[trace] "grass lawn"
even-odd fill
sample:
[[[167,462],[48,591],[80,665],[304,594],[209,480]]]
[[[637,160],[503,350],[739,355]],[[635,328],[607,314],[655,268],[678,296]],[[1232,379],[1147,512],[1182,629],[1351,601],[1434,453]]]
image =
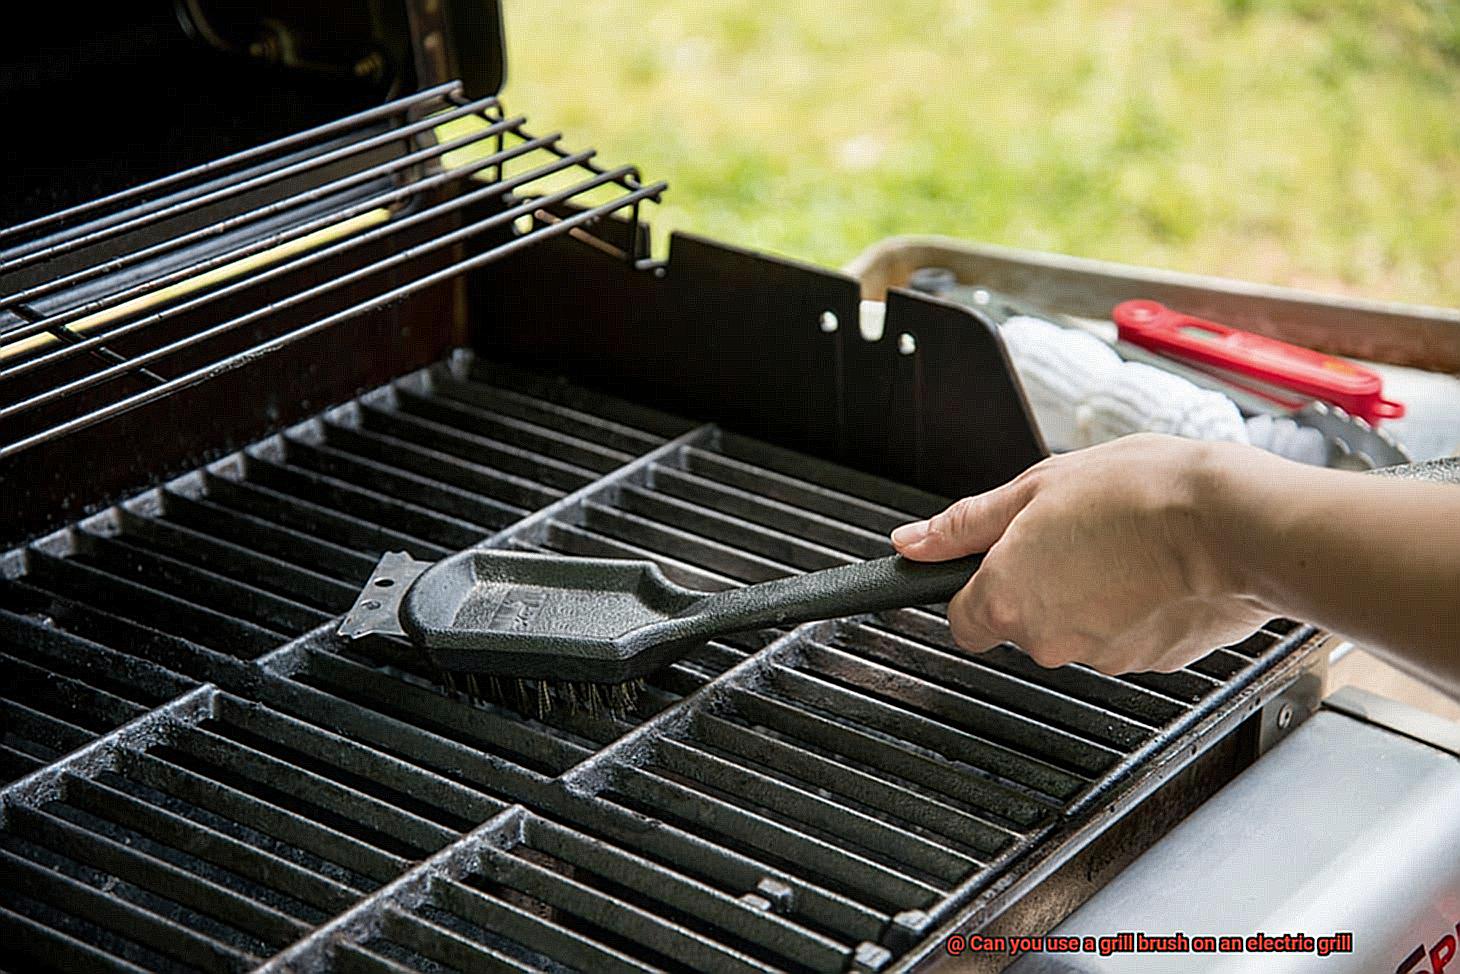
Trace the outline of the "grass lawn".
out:
[[[572,145],[594,144],[606,162],[633,162],[672,185],[655,227],[689,229],[730,241],[837,266],[888,234],[929,233],[1386,298],[1460,306],[1460,5],[1450,0],[1198,0],[1184,3],[989,0],[834,3],[829,0],[504,0],[509,56],[508,108],[529,112],[536,131],[562,127]]]

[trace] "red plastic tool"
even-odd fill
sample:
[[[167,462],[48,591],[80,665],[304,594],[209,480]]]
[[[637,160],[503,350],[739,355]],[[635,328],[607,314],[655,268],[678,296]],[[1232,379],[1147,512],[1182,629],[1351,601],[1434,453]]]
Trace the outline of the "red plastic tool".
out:
[[[1404,404],[1383,398],[1381,376],[1370,369],[1347,360],[1182,313],[1150,300],[1129,300],[1117,305],[1111,313],[1121,340],[1200,368],[1221,373],[1223,378],[1279,400],[1272,392],[1285,390],[1334,404],[1372,424],[1404,416]]]

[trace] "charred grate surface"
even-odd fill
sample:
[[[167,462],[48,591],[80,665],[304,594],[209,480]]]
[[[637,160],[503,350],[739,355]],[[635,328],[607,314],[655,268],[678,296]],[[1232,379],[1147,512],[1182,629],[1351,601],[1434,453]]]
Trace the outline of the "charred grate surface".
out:
[[[711,590],[882,555],[890,528],[939,509],[943,499],[735,435],[475,360],[462,352],[6,556],[0,603],[4,769],[14,781],[0,798],[0,922],[22,954],[43,966],[121,970],[761,970],[883,970],[1063,828],[1091,813],[1145,760],[1185,745],[1184,733],[1308,635],[1284,622],[1175,673],[1111,678],[1078,666],[1048,672],[1008,646],[973,658],[956,650],[935,607],[760,633],[707,644],[654,677],[637,713],[624,718],[553,711],[538,721],[448,694],[405,643],[380,638],[346,645],[332,631],[381,553],[395,549],[432,559],[473,544],[656,560],[676,581]]]
[[[0,766],[11,780],[206,680],[226,679],[230,659],[253,660],[329,622],[348,608],[381,553],[402,549],[432,559],[469,546],[689,429],[691,425],[546,382],[504,374],[489,382],[465,360],[414,375],[13,553],[0,592],[0,666],[5,674],[5,737],[0,743]],[[337,669],[304,666],[304,674],[328,682]],[[347,692],[370,695],[356,680]]]

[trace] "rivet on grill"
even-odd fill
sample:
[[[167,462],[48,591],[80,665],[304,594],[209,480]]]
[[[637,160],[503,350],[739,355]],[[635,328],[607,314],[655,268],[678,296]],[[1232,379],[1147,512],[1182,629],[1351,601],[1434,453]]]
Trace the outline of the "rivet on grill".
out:
[[[767,912],[771,910],[771,903],[765,898],[754,893],[745,893],[738,899],[743,903],[758,911]]]
[[[915,353],[917,349],[917,345],[915,337],[909,333],[901,333],[898,338],[898,350],[901,355],[911,355]]]
[[[784,914],[789,913],[794,909],[794,890],[790,885],[781,880],[768,876],[762,878],[758,883],[756,889],[761,896],[768,900],[776,912]]]
[[[822,313],[819,320],[820,324],[820,330],[825,333],[833,333],[837,331],[839,326],[839,321],[838,317],[833,311],[827,310]]]
[[[870,974],[883,970],[890,962],[892,958],[891,952],[886,948],[873,943],[864,941],[858,944],[850,965],[849,970],[858,974]]]
[[[901,912],[895,915],[885,937],[891,947],[899,951],[909,949],[923,938],[932,924],[932,918],[924,911],[915,909]]]

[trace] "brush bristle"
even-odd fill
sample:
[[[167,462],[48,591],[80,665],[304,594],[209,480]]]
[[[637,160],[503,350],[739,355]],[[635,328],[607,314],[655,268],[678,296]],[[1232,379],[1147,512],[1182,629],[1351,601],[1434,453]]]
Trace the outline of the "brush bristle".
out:
[[[642,679],[613,684],[603,684],[584,681],[546,681],[443,671],[440,675],[442,685],[450,692],[476,702],[486,702],[508,707],[527,717],[541,720],[553,713],[621,717],[636,713],[640,692],[647,686]]]

